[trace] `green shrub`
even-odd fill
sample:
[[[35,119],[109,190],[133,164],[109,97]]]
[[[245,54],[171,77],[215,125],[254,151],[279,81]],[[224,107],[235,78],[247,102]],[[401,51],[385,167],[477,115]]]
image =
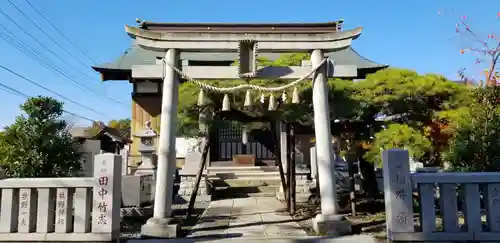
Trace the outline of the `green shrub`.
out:
[[[378,166],[382,166],[381,151],[384,150],[394,148],[400,148],[407,149],[411,157],[418,160],[422,158],[432,147],[431,141],[427,138],[419,131],[412,128],[407,125],[401,124],[391,124],[386,129],[376,133],[372,148],[365,154],[365,159],[373,163]]]
[[[15,122],[11,125],[6,127],[4,131],[0,136],[0,168],[4,171],[6,176],[12,178],[35,177],[63,177],[76,175],[81,171],[80,156],[77,148],[78,142],[68,133],[68,125],[65,121],[60,119],[63,112],[63,103],[49,97],[40,97],[30,98],[20,107],[25,114],[17,117]]]
[[[448,161],[451,166],[450,170],[455,171],[471,172],[472,171],[478,172],[487,171],[500,171],[500,106],[498,103],[500,100],[500,87],[488,87],[483,89],[479,89],[475,92],[476,104],[471,106],[461,113],[461,117],[452,124],[452,137],[450,141],[449,151],[443,153],[443,157]]]

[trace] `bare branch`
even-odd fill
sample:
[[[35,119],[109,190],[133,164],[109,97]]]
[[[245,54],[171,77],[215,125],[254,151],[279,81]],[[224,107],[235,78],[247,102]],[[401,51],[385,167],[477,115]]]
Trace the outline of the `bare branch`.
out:
[[[496,85],[496,80],[492,78],[495,72],[497,63],[498,63],[500,56],[500,52],[496,51],[498,52],[492,52],[492,59],[487,81],[493,83],[491,84]],[[496,49],[498,50],[500,47],[500,41],[497,45]]]
[[[489,49],[470,48],[467,48],[462,50],[465,52],[478,52],[484,54],[490,54],[500,52],[500,48],[492,49],[487,48]]]
[[[479,54],[478,56],[484,56],[487,60],[477,57],[476,60],[476,64],[485,63],[488,67],[484,70],[484,74],[486,79],[484,82],[482,81],[479,82],[482,87],[483,84],[488,85],[497,85],[497,79],[498,73],[494,72],[497,70],[500,56],[500,36],[491,33],[487,35],[487,39],[482,39],[470,26],[466,21],[467,17],[463,16],[464,17],[459,18],[459,23],[456,24],[456,33],[467,33],[471,35],[475,41],[481,45],[479,48],[473,47],[461,49],[460,51],[463,55],[466,52],[473,52]],[[459,72],[459,77],[466,81],[469,81],[469,79],[465,77],[464,70],[466,69],[460,69]],[[460,31],[462,26],[465,30],[465,32]],[[500,11],[498,16],[500,19]]]
[[[463,18],[461,20],[460,18],[460,23],[464,26],[466,31],[470,33],[476,40],[482,44],[485,48],[489,49],[489,46],[487,42],[483,40],[473,31],[472,30],[469,25],[465,22]]]

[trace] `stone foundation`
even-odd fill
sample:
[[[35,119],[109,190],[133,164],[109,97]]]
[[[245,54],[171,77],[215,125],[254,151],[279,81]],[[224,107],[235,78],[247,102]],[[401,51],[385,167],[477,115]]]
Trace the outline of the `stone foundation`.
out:
[[[352,231],[352,226],[350,222],[344,216],[340,215],[329,215],[325,216],[325,215],[318,214],[313,220],[313,229],[316,233],[320,235],[335,236],[349,235]]]
[[[184,200],[184,201],[189,202],[192,193],[196,183],[196,175],[191,174],[187,175],[183,175],[182,172],[181,173],[180,178],[181,176],[180,187],[178,192],[178,196]],[[207,188],[206,175],[205,173],[201,179],[200,184],[198,188],[196,199],[197,202],[207,202],[211,201],[211,197],[209,194]]]

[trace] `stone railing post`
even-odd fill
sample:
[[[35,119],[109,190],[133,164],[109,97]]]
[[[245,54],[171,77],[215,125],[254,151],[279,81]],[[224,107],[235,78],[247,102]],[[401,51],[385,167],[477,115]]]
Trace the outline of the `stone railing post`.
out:
[[[96,183],[93,189],[92,223],[92,233],[111,233],[113,239],[118,239],[120,232],[120,219],[121,197],[122,156],[112,153],[96,154],[94,161],[94,176]]]
[[[402,233],[413,232],[414,230],[412,188],[411,175],[409,171],[409,155],[407,150],[401,149],[390,149],[382,152],[383,167],[384,195],[386,212],[387,232],[388,239],[392,240],[393,233]]]

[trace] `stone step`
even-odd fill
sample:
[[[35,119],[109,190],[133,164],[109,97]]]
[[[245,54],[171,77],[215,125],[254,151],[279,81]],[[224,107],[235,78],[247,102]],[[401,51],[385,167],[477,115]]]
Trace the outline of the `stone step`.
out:
[[[249,171],[272,172],[278,171],[278,167],[276,166],[211,166],[207,168],[207,172],[209,173],[216,172],[231,172],[246,171],[251,172]]]
[[[244,171],[240,172],[231,172],[215,173],[211,173],[207,174],[207,180],[212,181],[219,181],[223,180],[224,181],[228,180],[241,181],[256,181],[254,180],[263,181],[272,181],[281,180],[281,178],[279,172],[255,172]],[[306,180],[306,178],[302,179],[297,178],[297,181],[301,181]]]
[[[227,175],[221,176],[223,175],[219,176],[209,176],[208,175],[207,180],[212,181],[222,180],[224,181],[228,180],[237,181],[251,181],[255,180],[262,181],[262,180],[269,181],[280,181],[280,177],[278,176],[251,176],[231,175]]]
[[[212,181],[212,185],[215,187],[222,187],[220,188],[227,187],[253,187],[272,186],[279,187],[281,184],[281,180],[262,180],[258,179],[248,180],[237,180],[229,179],[227,180],[222,180]]]
[[[215,190],[216,188],[214,195],[218,198],[224,198],[245,197],[247,196],[252,197],[276,197],[276,194],[279,187],[273,186],[261,186],[257,187],[216,187]]]
[[[237,171],[217,172],[213,172],[211,171],[207,173],[207,179],[210,180],[225,180],[229,179],[238,180],[252,180],[256,179],[261,180],[279,180],[280,176],[279,172],[275,171],[268,172],[258,171]]]
[[[279,189],[279,185],[272,185],[270,186],[244,186],[240,187],[236,186],[223,186],[215,187],[216,190],[224,190],[227,192],[271,192],[275,192]]]

